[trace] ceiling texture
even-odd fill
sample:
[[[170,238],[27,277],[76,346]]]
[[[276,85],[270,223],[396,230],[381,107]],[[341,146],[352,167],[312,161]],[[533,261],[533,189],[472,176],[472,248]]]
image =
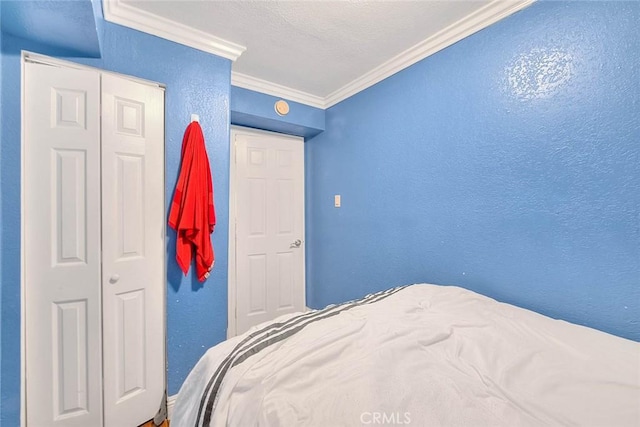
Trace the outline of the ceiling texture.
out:
[[[432,54],[531,4],[534,0],[483,0],[355,1],[316,0],[312,1],[269,1],[103,0],[105,19],[233,60],[232,84],[321,108],[327,108]]]

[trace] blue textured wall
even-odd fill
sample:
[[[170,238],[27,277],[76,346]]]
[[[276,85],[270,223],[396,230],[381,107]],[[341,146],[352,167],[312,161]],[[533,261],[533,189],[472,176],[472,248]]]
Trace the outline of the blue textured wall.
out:
[[[281,98],[238,87],[232,86],[230,100],[231,124],[267,130],[310,138],[319,134],[325,129],[325,111],[314,107],[287,100],[291,111],[285,116],[280,116],[275,112],[274,103]]]
[[[327,110],[327,130],[307,143],[308,281],[307,296],[314,308],[401,283],[428,282],[459,285],[526,308],[640,341],[640,2],[540,2],[428,58]],[[333,208],[333,194],[342,194],[342,209]]]
[[[70,56],[81,56],[100,57],[100,46],[98,38],[96,16],[102,16],[98,0],[2,0],[3,15],[1,22],[2,32],[20,38],[24,38],[61,51]]]
[[[166,84],[166,200],[168,206],[177,178],[182,137],[192,112],[199,114],[206,140],[214,181],[218,223],[212,239],[216,253],[216,265],[212,276],[202,287],[192,275],[183,277],[175,262],[175,233],[168,232],[168,277],[167,296],[168,370],[169,394],[175,394],[191,368],[208,347],[226,338],[227,310],[227,280],[229,136],[230,61],[126,28],[104,22],[102,59],[75,59],[73,60],[105,69],[156,81]],[[0,152],[0,213],[2,220],[0,227],[1,344],[0,365],[1,391],[1,426],[19,426],[20,388],[20,125],[20,65],[19,48],[56,56],[62,52],[4,34],[2,39],[2,122]]]

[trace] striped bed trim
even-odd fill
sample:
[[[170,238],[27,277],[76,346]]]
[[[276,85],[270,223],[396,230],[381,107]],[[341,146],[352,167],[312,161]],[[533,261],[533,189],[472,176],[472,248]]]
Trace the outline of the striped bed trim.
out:
[[[408,286],[402,286],[368,295],[362,299],[331,306],[321,310],[308,312],[295,316],[283,322],[273,323],[252,333],[239,342],[219,366],[208,382],[202,395],[198,411],[195,427],[204,427],[209,425],[212,417],[218,394],[224,378],[228,371],[263,349],[288,338],[305,328],[309,324],[332,317],[355,307],[374,303],[382,300],[398,292]]]

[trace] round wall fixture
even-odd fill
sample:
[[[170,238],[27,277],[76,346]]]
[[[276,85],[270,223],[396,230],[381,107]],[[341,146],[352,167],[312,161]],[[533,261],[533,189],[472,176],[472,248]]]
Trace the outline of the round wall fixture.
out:
[[[275,110],[278,115],[283,116],[287,115],[289,112],[289,106],[287,102],[283,100],[278,100],[274,105]]]

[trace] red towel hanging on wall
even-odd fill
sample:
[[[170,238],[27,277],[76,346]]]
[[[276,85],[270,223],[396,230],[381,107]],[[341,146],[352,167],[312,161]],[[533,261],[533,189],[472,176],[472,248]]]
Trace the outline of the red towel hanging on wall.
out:
[[[195,252],[197,278],[202,282],[208,278],[215,259],[210,237],[216,222],[213,198],[213,188],[208,157],[206,152],[202,130],[198,122],[193,121],[187,128],[183,138],[180,171],[169,215],[169,226],[177,231],[176,248],[176,261],[186,276]]]

